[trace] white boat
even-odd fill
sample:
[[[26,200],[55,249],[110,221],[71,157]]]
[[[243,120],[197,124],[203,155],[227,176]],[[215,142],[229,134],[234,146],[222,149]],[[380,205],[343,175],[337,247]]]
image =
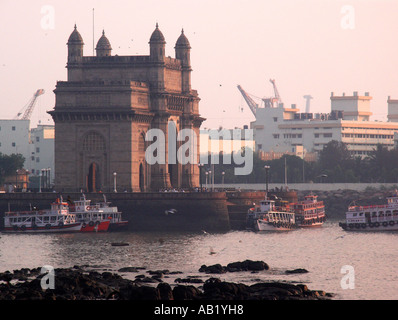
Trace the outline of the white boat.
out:
[[[383,205],[374,205],[364,206],[352,205],[348,207],[348,211],[346,213],[346,221],[338,224],[345,230],[350,231],[398,231],[398,193],[390,197],[387,197],[387,204]]]
[[[76,216],[69,212],[68,203],[63,201],[62,198],[57,200],[51,204],[51,209],[47,210],[16,211],[11,211],[5,212],[4,219],[4,232],[31,233],[35,233],[44,232],[48,233],[59,232],[79,232],[81,229],[81,223],[76,221]]]
[[[75,213],[78,221],[82,222],[82,232],[101,231],[105,231],[118,229],[123,226],[127,226],[128,221],[123,221],[121,216],[121,212],[118,211],[117,207],[111,206],[109,202],[106,201],[105,194],[103,202],[99,202],[93,205],[91,204],[91,200],[86,199],[84,193],[80,199],[81,200],[74,201],[74,203],[70,204],[71,212]]]
[[[275,207],[275,200],[265,199],[266,200],[261,200],[259,206],[249,209],[247,216],[247,221],[248,227],[254,228],[257,231],[287,231],[292,230],[296,228],[295,217],[294,212],[291,212],[289,206],[283,207]]]

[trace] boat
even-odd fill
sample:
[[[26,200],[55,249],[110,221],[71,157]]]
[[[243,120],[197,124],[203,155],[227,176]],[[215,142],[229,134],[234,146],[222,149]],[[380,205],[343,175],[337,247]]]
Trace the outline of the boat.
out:
[[[124,230],[128,228],[128,222],[127,220],[123,220],[122,215],[122,214],[118,209],[116,206],[110,206],[110,202],[107,202],[106,197],[107,196],[103,195],[103,199],[105,199],[101,202],[99,202],[95,205],[104,213],[107,214],[108,218],[110,218],[110,223],[108,231],[119,231]]]
[[[390,197],[386,197],[387,204],[381,205],[372,205],[366,206],[350,205],[346,214],[346,218],[345,222],[340,222],[339,224],[344,230],[351,231],[398,231],[398,193],[396,193]]]
[[[326,220],[325,207],[323,201],[318,201],[317,198],[318,196],[311,193],[311,194],[305,196],[303,200],[296,203],[292,203],[291,206],[295,214],[295,219],[297,226],[305,228],[310,227],[318,227],[323,225]]]
[[[106,198],[104,194],[104,201],[92,205],[90,200],[86,199],[84,193],[79,200],[73,202],[73,204],[70,204],[71,212],[76,213],[76,219],[82,223],[82,232],[103,232],[111,230],[119,230],[128,225],[128,221],[122,220],[121,214],[116,207],[110,205],[110,203],[106,201]]]
[[[248,228],[253,229],[257,231],[287,231],[292,230],[296,228],[295,217],[295,213],[291,211],[288,205],[279,207],[275,205],[275,201],[267,198],[260,201],[259,205],[253,208],[250,208],[247,214],[247,219],[246,219]]]
[[[76,216],[69,212],[69,207],[67,202],[65,202],[61,199],[57,198],[57,200],[51,204],[51,208],[47,210],[14,211],[5,212],[4,219],[4,232],[29,233],[36,233],[43,232],[47,233],[56,232],[80,232],[82,224],[76,220]]]
[[[94,205],[91,205],[91,200],[86,199],[85,194],[78,200],[74,201],[74,203],[70,205],[70,209],[76,216],[76,220],[82,223],[81,232],[105,232],[108,230],[110,223],[110,217],[99,210],[98,206]]]

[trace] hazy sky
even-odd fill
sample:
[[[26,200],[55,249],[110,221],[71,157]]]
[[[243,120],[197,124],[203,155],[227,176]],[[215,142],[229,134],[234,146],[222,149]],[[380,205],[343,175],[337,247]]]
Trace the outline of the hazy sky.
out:
[[[43,88],[46,92],[38,101],[32,120],[33,127],[40,118],[43,123],[53,123],[46,112],[54,107],[54,91],[57,80],[66,80],[67,40],[76,23],[85,43],[84,55],[92,55],[93,37],[93,8],[95,8],[94,41],[96,45],[103,28],[113,48],[112,54],[125,55],[149,55],[148,42],[157,21],[166,41],[166,55],[173,57],[175,43],[183,27],[191,45],[192,88],[197,90],[201,99],[200,114],[207,119],[202,127],[215,128],[221,125],[228,128],[249,124],[254,118],[237,88],[238,83],[248,92],[258,97],[273,96],[273,90],[269,78],[275,79],[283,102],[289,106],[294,102],[303,112],[305,105],[304,94],[312,94],[311,108],[313,112],[330,112],[330,92],[351,94],[355,90],[361,95],[367,90],[373,98],[371,106],[375,119],[386,120],[388,95],[398,100],[398,1],[368,0],[349,1],[325,0],[166,0],[63,1],[22,1],[0,0],[0,93],[2,98],[0,104],[0,119],[11,119],[25,106],[37,89]]]

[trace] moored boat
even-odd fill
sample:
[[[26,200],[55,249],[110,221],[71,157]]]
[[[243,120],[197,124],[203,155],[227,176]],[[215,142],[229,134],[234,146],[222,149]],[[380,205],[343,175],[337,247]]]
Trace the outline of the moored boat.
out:
[[[259,206],[249,209],[247,216],[247,226],[257,231],[287,231],[292,230],[296,228],[295,218],[295,214],[290,210],[289,206],[279,207],[275,206],[275,200],[265,199],[260,201]]]
[[[103,197],[104,201],[100,202],[99,201],[96,205],[100,211],[107,214],[110,219],[110,223],[108,231],[118,231],[127,229],[128,225],[128,221],[127,220],[123,220],[122,215],[122,213],[120,212],[116,206],[110,206],[110,202],[107,202],[106,197],[104,194]]]
[[[76,216],[69,212],[68,204],[61,199],[58,199],[51,204],[51,208],[48,210],[13,211],[5,212],[4,219],[4,232],[29,233],[36,233],[43,232],[47,233],[54,232],[79,232],[81,228],[81,223],[76,220]]]
[[[398,193],[390,197],[387,197],[387,204],[383,205],[372,205],[366,206],[350,205],[346,214],[346,221],[338,223],[344,230],[351,231],[398,231]]]
[[[82,232],[103,232],[112,230],[120,230],[128,225],[128,221],[122,220],[121,214],[116,207],[110,205],[110,203],[106,201],[106,198],[104,194],[104,201],[92,205],[90,200],[86,199],[84,193],[81,198],[70,205],[71,209],[71,212],[75,213],[78,221],[82,222]]]
[[[86,199],[84,194],[80,199],[75,201],[70,207],[72,212],[76,215],[76,220],[82,223],[81,232],[104,232],[108,230],[110,223],[110,217],[99,210],[98,206],[94,205],[91,205],[91,200]]]
[[[326,220],[325,207],[323,201],[318,201],[317,199],[318,195],[310,194],[305,196],[303,200],[296,203],[292,203],[291,206],[295,214],[295,220],[298,227],[315,227],[322,226]]]

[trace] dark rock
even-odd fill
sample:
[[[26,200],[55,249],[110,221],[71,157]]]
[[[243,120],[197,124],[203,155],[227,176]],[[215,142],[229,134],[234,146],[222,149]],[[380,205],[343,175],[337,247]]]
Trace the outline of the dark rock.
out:
[[[160,294],[159,289],[147,286],[138,286],[134,284],[131,283],[125,287],[121,288],[120,292],[121,296],[121,299],[126,300],[160,300]]]
[[[205,282],[203,286],[204,294],[204,298],[207,300],[244,300],[248,298],[249,294],[248,290],[248,286],[242,284],[238,284],[227,282],[223,282],[216,278],[210,278]]]
[[[250,271],[255,271],[268,270],[269,266],[264,262],[263,261],[259,261],[245,260],[246,261],[241,261],[229,263],[226,267],[224,267],[219,264],[212,265],[210,266],[202,265],[200,269],[199,270],[200,272],[211,273],[223,273],[227,272]]]
[[[196,287],[190,285],[186,286],[179,285],[175,287],[174,287],[172,291],[174,299],[175,300],[194,300],[198,299],[201,293],[200,292]]]
[[[215,264],[210,266],[202,265],[199,270],[199,272],[203,272],[213,274],[219,274],[224,273],[226,272],[226,268],[222,266],[220,265],[222,264]]]
[[[124,267],[122,268],[121,268],[117,271],[120,272],[138,272],[138,269],[135,267]]]
[[[41,281],[44,275],[40,273],[40,269],[34,270],[14,270],[14,273],[7,272],[1,273],[0,277],[9,283],[0,283],[0,300],[104,300],[108,299],[125,300],[235,300],[320,300],[330,299],[333,295],[320,290],[309,290],[306,285],[275,282],[263,283],[257,283],[250,286],[243,284],[222,281],[217,278],[209,278],[199,289],[192,285],[178,285],[173,288],[167,283],[160,283],[159,272],[152,272],[152,278],[144,275],[138,275],[134,281],[123,278],[119,275],[108,272],[99,273],[94,271],[87,273],[80,268],[67,269],[55,269],[56,279],[56,285],[54,289],[42,290]],[[254,264],[247,260],[242,262],[231,264],[228,268],[238,269],[263,268],[263,263]],[[10,283],[14,275],[19,277],[30,274],[38,274],[34,279],[14,284]],[[212,266],[202,266],[201,269],[213,272],[225,272],[226,267],[219,265]],[[203,283],[201,278],[189,277],[176,279],[177,283],[185,282],[190,283]],[[157,287],[146,285],[144,282],[157,283]]]
[[[269,282],[265,283],[258,283],[250,286],[250,292],[257,296],[277,295],[280,298],[292,295],[293,296],[299,296],[303,294],[302,288],[293,284],[276,282]]]
[[[175,279],[175,281],[173,282],[180,283],[203,283],[203,280],[202,279],[194,278],[186,277],[188,278],[179,278]]]
[[[168,283],[159,283],[157,287],[158,291],[159,289],[160,299],[163,300],[172,300],[174,299],[173,294],[171,287]]]
[[[301,273],[306,273],[310,272],[305,269],[299,268],[297,269],[291,270],[287,270],[284,272],[288,274]]]
[[[165,269],[166,270],[157,270],[153,271],[151,270],[147,271],[150,275],[163,274],[169,274],[169,270]]]

